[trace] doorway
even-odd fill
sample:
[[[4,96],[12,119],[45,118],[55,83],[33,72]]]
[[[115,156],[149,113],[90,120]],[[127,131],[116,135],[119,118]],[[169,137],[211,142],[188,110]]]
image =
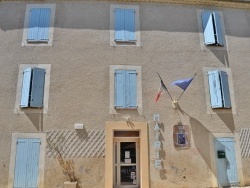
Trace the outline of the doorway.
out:
[[[238,174],[237,167],[235,152],[235,143],[233,138],[218,138],[214,140],[214,141],[217,165],[217,174],[218,182],[222,187],[226,186],[238,186],[239,184]]]
[[[130,137],[114,137],[113,147],[114,161],[113,167],[114,173],[114,178],[113,187],[116,188],[140,188],[140,163],[139,142],[140,138]]]

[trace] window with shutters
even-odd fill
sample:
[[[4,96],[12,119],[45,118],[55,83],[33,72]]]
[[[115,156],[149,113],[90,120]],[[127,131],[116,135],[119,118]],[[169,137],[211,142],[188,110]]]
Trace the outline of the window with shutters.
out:
[[[228,76],[226,72],[224,71],[214,70],[210,70],[212,71],[208,71],[208,81],[209,85],[210,97],[211,107],[214,108],[231,108],[231,104],[229,88],[228,81]]]
[[[205,45],[218,45],[223,46],[224,44],[222,34],[221,26],[220,17],[218,13],[214,11],[213,12],[207,11],[206,11],[201,14],[203,30],[204,37],[204,41]]]
[[[20,107],[22,108],[29,107],[35,107],[39,108],[43,107],[44,84],[45,80],[45,69],[37,68],[26,68],[23,72],[22,90],[21,93]]]
[[[49,64],[21,64],[19,70],[17,89],[15,108],[14,112],[17,113],[21,113],[26,111],[27,109],[29,113],[41,113],[42,109],[43,113],[47,113],[48,107],[49,86],[50,78],[50,71],[51,65]]]
[[[204,49],[207,48],[225,50],[226,46],[226,42],[225,33],[224,23],[222,11],[204,10],[197,10],[197,14],[198,22],[200,37],[201,45]]]
[[[113,114],[117,113],[117,110],[132,109],[137,110],[140,115],[142,112],[142,98],[141,71],[141,67],[139,66],[135,66],[115,65],[111,65],[110,68],[110,113]]]
[[[111,29],[110,36],[110,41],[111,45],[136,45],[136,46],[140,45],[139,22],[139,8],[138,6],[124,5],[111,5],[110,12],[110,31]]]
[[[232,113],[236,113],[234,95],[231,70],[230,68],[216,68],[204,67],[203,70],[205,87],[207,106],[207,110],[209,114],[213,114],[214,112],[219,113],[223,112],[228,113],[227,109],[228,110],[232,111]],[[222,110],[225,109],[225,111]]]
[[[130,109],[137,108],[137,83],[137,74],[136,70],[115,70],[114,75],[115,73],[115,108],[121,108],[126,109],[124,108]]]
[[[54,24],[55,8],[55,4],[28,4],[26,8],[26,12],[25,16],[24,27],[23,37],[22,44],[24,46],[30,46],[35,45],[50,46],[52,45],[53,37]]]

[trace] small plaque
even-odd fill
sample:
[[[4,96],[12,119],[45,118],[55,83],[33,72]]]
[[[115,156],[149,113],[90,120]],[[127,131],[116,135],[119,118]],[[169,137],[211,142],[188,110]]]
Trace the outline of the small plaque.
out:
[[[217,151],[217,157],[220,158],[226,158],[225,151]]]

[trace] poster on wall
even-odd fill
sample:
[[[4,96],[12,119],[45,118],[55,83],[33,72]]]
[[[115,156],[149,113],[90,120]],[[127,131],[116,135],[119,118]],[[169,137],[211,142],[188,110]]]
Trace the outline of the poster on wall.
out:
[[[174,146],[177,148],[189,148],[190,146],[190,129],[188,125],[174,125],[173,128],[173,138]]]

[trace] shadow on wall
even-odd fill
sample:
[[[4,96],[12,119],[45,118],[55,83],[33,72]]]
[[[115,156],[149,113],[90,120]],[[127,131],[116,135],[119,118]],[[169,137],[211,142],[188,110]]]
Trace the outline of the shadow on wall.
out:
[[[212,135],[210,131],[200,122],[196,119],[192,117],[190,117],[190,125],[192,130],[192,134],[195,146],[199,152],[202,157],[205,161],[207,165],[210,169],[212,172],[211,163],[210,152],[209,135]],[[213,141],[215,138],[214,136]],[[214,171],[213,173],[215,173]]]
[[[76,134],[79,140],[84,141],[88,141],[88,131],[87,133],[86,129],[84,125],[83,129],[78,129],[76,130]]]
[[[225,67],[229,67],[230,66],[229,63],[228,54],[227,49],[223,50],[216,50],[212,48],[209,48],[209,49],[215,56]]]
[[[233,116],[232,112],[230,113],[225,114],[217,113],[218,117],[222,120],[232,133],[234,133],[235,129],[234,119]]]
[[[39,112],[33,113],[28,113],[24,111],[25,114],[29,119],[35,127],[37,130],[37,131],[41,131],[42,133],[43,129],[43,110],[41,110],[43,109],[39,110]]]
[[[159,123],[158,125],[161,131],[159,131],[159,135],[158,137],[160,142],[163,143],[165,141],[163,136],[164,130],[165,132],[165,127],[163,123]],[[160,174],[161,181],[162,180],[166,180],[167,178],[166,173],[167,175],[167,172],[164,166],[164,164],[162,161],[161,165],[162,167],[159,172]],[[159,154],[160,160],[163,160],[161,159],[165,160],[166,158],[166,152],[164,150],[163,144],[161,144],[161,149],[160,147]]]

